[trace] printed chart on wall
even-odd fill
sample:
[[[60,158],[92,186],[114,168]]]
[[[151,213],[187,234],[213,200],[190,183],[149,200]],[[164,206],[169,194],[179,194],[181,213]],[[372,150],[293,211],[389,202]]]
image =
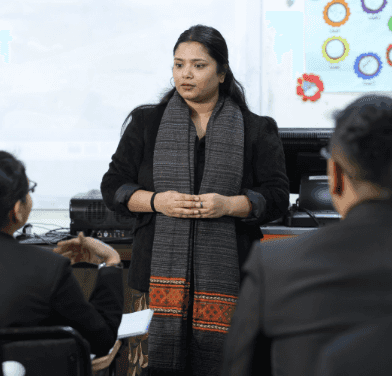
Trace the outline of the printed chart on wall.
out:
[[[330,1],[318,0],[305,0],[305,57],[306,71],[319,76],[322,80],[325,92],[355,92],[390,91],[392,86],[392,0],[334,0]]]

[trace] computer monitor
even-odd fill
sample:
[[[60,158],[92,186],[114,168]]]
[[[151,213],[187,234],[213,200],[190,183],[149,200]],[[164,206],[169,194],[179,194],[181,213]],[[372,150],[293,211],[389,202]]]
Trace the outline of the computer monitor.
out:
[[[327,168],[326,161],[320,154],[321,148],[327,146],[334,130],[333,128],[279,128],[279,132],[283,145],[285,155],[286,171],[290,184],[290,193],[299,194],[299,206],[313,211],[330,210],[334,210],[328,188]]]

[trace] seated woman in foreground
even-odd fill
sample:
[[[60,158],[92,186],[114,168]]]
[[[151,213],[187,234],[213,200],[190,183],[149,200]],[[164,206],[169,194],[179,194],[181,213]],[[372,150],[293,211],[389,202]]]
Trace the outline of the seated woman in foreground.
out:
[[[123,310],[123,295],[122,266],[119,254],[111,247],[95,239],[84,237],[82,232],[76,239],[60,242],[53,252],[31,245],[20,244],[13,236],[14,232],[23,227],[27,221],[32,208],[30,192],[34,190],[35,185],[28,180],[23,163],[7,152],[0,151],[0,273],[1,277],[0,292],[0,327],[50,326],[55,325],[70,326],[77,330],[90,344],[91,353],[101,356],[107,354],[116,341],[118,328],[120,324]],[[100,264],[96,284],[89,301],[85,300],[79,284],[72,272],[71,264],[80,261]]]

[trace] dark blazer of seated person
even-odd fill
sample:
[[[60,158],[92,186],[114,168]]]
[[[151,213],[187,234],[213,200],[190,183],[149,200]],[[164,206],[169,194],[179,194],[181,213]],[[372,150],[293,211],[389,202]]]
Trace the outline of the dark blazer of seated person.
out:
[[[65,256],[34,246],[21,244],[13,237],[13,233],[25,224],[31,211],[32,201],[29,191],[29,184],[23,164],[8,153],[0,151],[0,303],[0,327],[48,326],[57,325],[72,326],[89,342],[91,351],[98,356],[106,355],[115,342],[123,311],[123,292],[122,271],[119,264],[121,260],[117,252],[112,248],[92,238],[85,238],[82,233],[75,239],[59,243],[55,251]],[[72,272],[71,263],[82,261],[95,263],[104,262],[109,266],[99,268],[95,287],[88,302],[85,299],[79,284]]]
[[[392,202],[391,194],[392,166],[392,99],[369,96],[359,99],[337,115],[336,128],[329,147],[328,169],[330,190],[334,206],[344,219],[340,222],[294,238],[254,244],[250,256],[245,265],[246,275],[237,306],[227,338],[221,376],[268,375],[313,376],[318,374],[317,360],[325,345],[351,328],[391,316],[392,312]],[[365,350],[361,355],[369,360],[370,353]]]
[[[327,343],[319,355],[318,363],[318,373],[313,376],[335,376],[339,375],[350,376],[366,375],[391,376],[392,372],[392,359],[391,355],[392,343],[392,317],[387,317],[369,322],[364,325],[356,326],[334,337],[333,340]]]

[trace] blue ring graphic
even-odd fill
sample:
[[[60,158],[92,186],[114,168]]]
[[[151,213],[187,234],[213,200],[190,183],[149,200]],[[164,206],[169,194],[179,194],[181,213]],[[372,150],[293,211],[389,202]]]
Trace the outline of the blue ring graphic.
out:
[[[387,3],[387,0],[384,0],[382,5],[379,9],[375,10],[372,10],[366,7],[364,1],[365,0],[361,0],[363,10],[368,13],[374,14],[377,13],[381,12],[385,7]]]
[[[354,64],[354,70],[358,77],[365,79],[371,79],[379,75],[381,71],[382,67],[382,63],[380,58],[377,54],[371,53],[365,53],[358,56]],[[362,59],[363,58],[368,56],[371,56],[377,59],[379,65],[377,70],[374,74],[370,75],[365,74],[360,71],[359,64]]]

